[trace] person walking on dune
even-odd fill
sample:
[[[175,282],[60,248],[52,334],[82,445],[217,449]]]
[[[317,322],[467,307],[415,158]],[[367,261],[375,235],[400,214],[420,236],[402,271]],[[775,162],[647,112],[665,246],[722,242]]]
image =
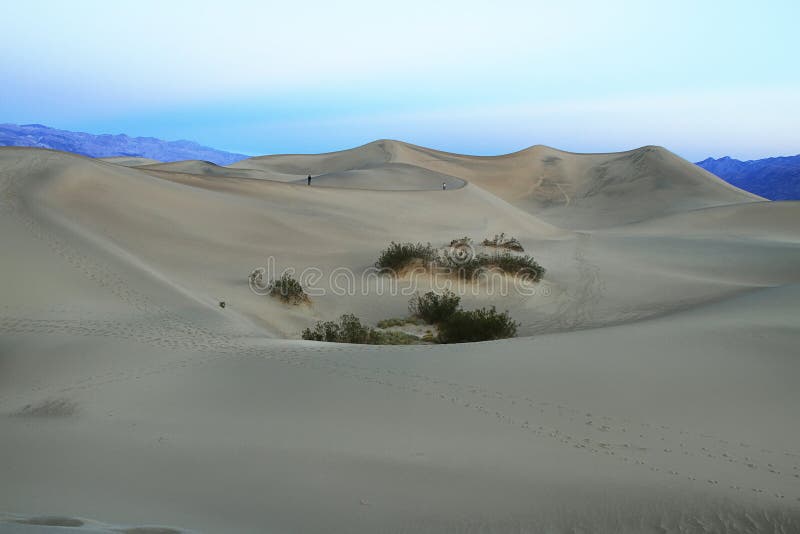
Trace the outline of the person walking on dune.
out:
[[[447,187],[446,182],[442,182],[442,189],[443,191],[447,189]]]
[[[312,178],[310,174],[309,174],[307,178],[307,185],[310,186],[311,184],[311,180]]]

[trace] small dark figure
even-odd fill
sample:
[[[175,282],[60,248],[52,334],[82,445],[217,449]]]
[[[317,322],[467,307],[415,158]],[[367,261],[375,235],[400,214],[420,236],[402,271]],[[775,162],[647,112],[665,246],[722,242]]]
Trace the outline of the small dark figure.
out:
[[[219,304],[220,307],[224,309],[226,306],[226,302],[224,301],[220,301]]]
[[[442,190],[446,190],[447,186],[446,187],[446,182],[443,182],[442,185]]]
[[[307,185],[310,186],[311,184],[311,179],[312,179],[311,175],[308,175],[307,180]]]

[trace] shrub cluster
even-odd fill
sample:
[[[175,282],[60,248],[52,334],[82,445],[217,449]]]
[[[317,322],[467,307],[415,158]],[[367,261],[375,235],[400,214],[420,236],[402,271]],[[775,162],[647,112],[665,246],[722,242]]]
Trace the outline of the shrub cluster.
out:
[[[373,333],[369,343],[379,345],[405,345],[420,344],[421,340],[415,336],[404,332],[394,331],[386,331],[382,332],[373,330]]]
[[[409,300],[409,311],[412,317],[417,317],[429,324],[438,324],[450,317],[458,308],[460,303],[460,297],[451,291],[446,291],[441,295],[431,291],[421,295],[416,295]]]
[[[508,238],[502,233],[483,241],[484,246],[507,250],[490,254],[484,253],[474,253],[471,239],[467,236],[451,240],[448,251],[443,252],[432,247],[430,243],[403,243],[391,242],[390,246],[382,251],[375,266],[383,272],[399,272],[417,260],[423,262],[426,268],[439,269],[446,269],[464,279],[474,278],[479,272],[495,269],[514,276],[524,276],[534,282],[540,281],[546,270],[530,256],[514,254],[508,251],[523,252],[523,247],[517,239],[512,237]]]
[[[493,239],[486,239],[482,242],[483,246],[498,248],[502,248],[519,252],[524,252],[524,249],[518,239],[513,237],[506,237],[504,233],[500,233],[495,235]]]
[[[437,325],[439,333],[436,341],[440,343],[456,343],[494,340],[516,336],[518,324],[512,320],[508,312],[498,313],[495,307],[466,311],[459,308],[460,297],[449,291],[441,295],[431,291],[421,296],[416,294],[409,302],[409,310],[412,315],[419,317],[428,323]]]
[[[436,252],[430,243],[425,244],[421,243],[402,243],[392,242],[389,246],[381,252],[379,257],[374,266],[384,272],[391,271],[398,272],[414,261],[419,260],[426,264],[433,262],[436,257]]]
[[[515,255],[508,252],[502,252],[489,255],[482,255],[481,260],[485,267],[498,269],[506,273],[521,276],[526,276],[532,281],[536,282],[540,281],[546,271],[543,267],[534,260],[534,258],[528,255]]]
[[[525,276],[531,281],[536,282],[540,281],[545,272],[544,268],[528,255],[516,255],[506,251],[491,254],[479,253],[462,261],[458,261],[446,256],[441,260],[441,266],[446,268],[457,274],[460,278],[467,279],[475,277],[479,272],[495,269],[514,276]]]
[[[411,317],[395,318],[386,319],[378,321],[376,325],[379,328],[385,329],[397,326],[412,325],[417,325],[421,323],[421,320],[416,317],[412,316]]]
[[[452,248],[456,247],[471,246],[472,244],[472,239],[467,236],[451,240],[450,245],[448,245]]]
[[[272,281],[269,285],[268,290],[269,295],[279,298],[283,302],[296,305],[310,300],[308,296],[304,291],[300,283],[286,272],[281,277]]]
[[[338,322],[332,321],[318,321],[313,328],[307,328],[302,332],[301,337],[306,340],[360,344],[393,345],[403,345],[419,343],[419,338],[403,332],[381,332],[362,324],[359,318],[352,314],[345,314],[340,317]]]
[[[439,324],[438,343],[458,343],[494,340],[516,336],[518,324],[512,320],[507,311],[499,314],[493,305],[491,308],[483,308],[469,311],[457,310],[445,321]]]
[[[354,314],[344,314],[340,318],[338,323],[334,321],[318,321],[313,329],[307,327],[302,333],[302,338],[308,340],[348,343],[355,343],[362,344],[367,343],[371,333],[371,329],[361,324],[360,320]]]

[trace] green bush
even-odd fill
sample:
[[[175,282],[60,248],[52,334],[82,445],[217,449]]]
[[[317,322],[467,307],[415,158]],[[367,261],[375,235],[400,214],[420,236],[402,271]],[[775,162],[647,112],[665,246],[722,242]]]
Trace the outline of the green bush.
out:
[[[420,344],[421,340],[415,336],[404,332],[394,331],[384,331],[384,332],[373,330],[369,343],[377,345],[407,345]]]
[[[383,250],[375,264],[377,268],[384,272],[392,271],[396,273],[406,267],[415,260],[420,260],[427,265],[436,259],[436,252],[430,243],[425,244],[419,243],[401,243],[391,242],[390,246]]]
[[[467,236],[451,240],[449,247],[455,247],[472,246],[472,239]]]
[[[530,256],[512,254],[508,249],[521,253],[524,249],[516,238],[507,238],[503,232],[490,239],[483,240],[483,246],[507,249],[501,252],[474,254],[471,238],[466,236],[450,241],[450,250],[443,252],[432,247],[430,243],[403,243],[391,242],[390,246],[381,252],[375,266],[383,272],[397,273],[417,260],[422,261],[426,268],[447,269],[464,279],[474,278],[480,272],[492,269],[496,269],[515,276],[524,276],[535,282],[540,281],[546,270]]]
[[[494,340],[512,337],[516,335],[518,324],[512,320],[507,311],[499,314],[493,305],[491,308],[482,308],[470,311],[458,310],[439,325],[438,343],[458,343]]]
[[[412,316],[417,317],[430,324],[438,324],[450,317],[457,310],[460,303],[460,297],[451,291],[446,291],[440,295],[431,290],[423,295],[416,295],[409,300],[409,311]]]
[[[412,325],[417,325],[421,323],[420,319],[413,317],[406,317],[402,318],[394,318],[386,319],[378,321],[376,326],[383,329],[397,326]]]
[[[539,282],[544,275],[545,269],[535,261],[533,257],[526,255],[515,255],[508,252],[502,252],[489,255],[483,260],[486,266],[492,268],[496,268],[506,273],[521,276],[526,276],[532,281]]]
[[[402,332],[382,332],[369,327],[362,324],[359,318],[352,314],[344,314],[339,319],[338,323],[333,321],[318,321],[313,328],[307,328],[302,332],[301,337],[306,340],[346,343],[386,345],[402,345],[415,344],[420,342],[418,337]]]
[[[504,233],[496,234],[493,239],[486,239],[481,243],[485,246],[489,247],[502,248],[519,252],[524,252],[524,249],[518,239],[511,237],[506,238]]]
[[[339,326],[339,342],[346,343],[363,344],[368,343],[373,333],[373,329],[363,325],[358,317],[352,314],[345,314],[340,317]]]
[[[270,283],[268,291],[271,296],[276,297],[285,302],[294,305],[310,301],[309,297],[304,291],[300,283],[286,272],[278,279],[274,280]]]
[[[338,323],[331,321],[318,321],[313,328],[308,328],[304,329],[301,335],[302,339],[308,340],[332,342],[338,342],[340,329]]]
[[[441,261],[441,266],[449,269],[463,279],[470,279],[480,272],[492,269],[496,269],[511,275],[524,276],[535,282],[540,281],[545,272],[544,268],[535,261],[533,257],[526,255],[516,255],[509,252],[496,252],[492,254],[480,253],[469,259],[462,261],[458,261],[446,255]]]
[[[456,274],[461,278],[466,279],[472,278],[476,273],[486,268],[485,261],[488,255],[479,253],[470,257],[462,258],[457,258],[451,255],[443,255],[440,259],[439,266],[447,269]]]

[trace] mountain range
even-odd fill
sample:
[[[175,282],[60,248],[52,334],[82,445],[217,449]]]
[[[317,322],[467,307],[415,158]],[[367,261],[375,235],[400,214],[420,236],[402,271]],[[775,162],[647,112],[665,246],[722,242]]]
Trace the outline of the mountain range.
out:
[[[0,124],[0,146],[21,146],[45,148],[75,153],[91,157],[115,157],[124,156],[148,158],[166,162],[196,159],[208,161],[221,165],[226,165],[248,157],[244,155],[223,151],[201,145],[195,142],[185,140],[173,141],[166,141],[151,137],[132,137],[122,134],[115,135],[105,134],[100,135],[56,129],[39,124],[16,125],[12,124]]]
[[[800,200],[800,155],[781,157],[774,157],[756,160],[742,161],[728,157],[706,159],[695,164],[716,175],[735,186],[771,200]]]

